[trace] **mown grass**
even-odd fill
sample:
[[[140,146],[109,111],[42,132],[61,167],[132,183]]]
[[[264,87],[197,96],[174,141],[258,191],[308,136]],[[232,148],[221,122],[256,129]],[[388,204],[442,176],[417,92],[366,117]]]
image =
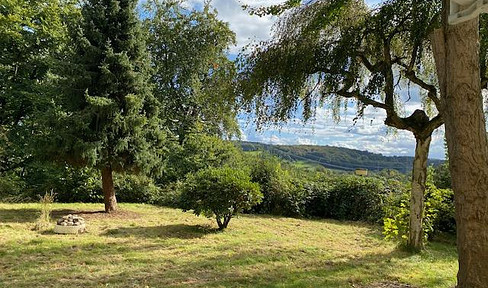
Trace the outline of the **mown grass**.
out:
[[[454,287],[457,268],[455,246],[447,243],[431,243],[426,251],[419,255],[414,255],[398,250],[395,245],[382,239],[379,227],[356,223],[347,223],[328,220],[306,220],[265,216],[245,215],[232,220],[227,231],[217,232],[214,221],[177,210],[146,205],[120,204],[121,213],[113,215],[92,212],[102,209],[101,204],[55,204],[55,217],[67,213],[71,210],[87,212],[83,216],[87,221],[88,233],[77,235],[56,235],[50,231],[38,232],[33,230],[38,212],[39,204],[0,204],[0,287],[375,287],[375,283],[403,283],[418,287]]]

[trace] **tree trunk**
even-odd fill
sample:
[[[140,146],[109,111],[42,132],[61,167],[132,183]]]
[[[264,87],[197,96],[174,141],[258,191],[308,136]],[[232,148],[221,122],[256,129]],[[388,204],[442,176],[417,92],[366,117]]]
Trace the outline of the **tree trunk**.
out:
[[[424,235],[423,230],[424,206],[424,195],[427,177],[427,163],[431,139],[430,135],[427,139],[416,138],[415,158],[413,163],[411,195],[410,202],[410,224],[408,245],[412,250],[419,251],[423,248],[424,241],[423,240]]]
[[[216,215],[217,225],[218,223],[219,230],[223,230],[227,228],[228,227],[228,223],[230,222],[232,215],[224,215],[222,216]]]
[[[109,166],[105,166],[107,167],[102,168],[101,172],[102,174],[102,186],[104,197],[105,208],[105,212],[108,213],[115,211],[117,207],[117,201],[116,199],[114,186],[112,174],[112,168]]]
[[[438,71],[439,81],[441,85],[443,115],[445,123],[450,168],[455,199],[457,232],[457,246],[459,257],[458,288],[477,288],[486,287],[488,282],[488,148],[481,90],[479,56],[479,22],[477,18],[463,23],[452,26],[445,24],[444,29],[435,32],[433,43],[434,54]],[[445,0],[444,4],[445,12],[449,10],[449,1]]]
[[[219,229],[219,230],[223,230],[225,228],[223,223],[222,220],[224,220],[220,217],[222,216],[216,215],[216,219]]]

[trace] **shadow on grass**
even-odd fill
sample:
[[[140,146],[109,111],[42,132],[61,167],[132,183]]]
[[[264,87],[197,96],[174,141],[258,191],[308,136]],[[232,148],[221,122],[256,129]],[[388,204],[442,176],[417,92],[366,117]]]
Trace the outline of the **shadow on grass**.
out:
[[[35,222],[38,217],[39,217],[39,213],[40,213],[38,209],[24,208],[20,209],[0,209],[0,223],[24,223]]]
[[[113,213],[108,214],[101,210],[88,210],[88,211],[69,209],[56,209],[51,212],[51,220],[55,221],[64,215],[73,214],[79,215],[89,220],[98,219],[112,218],[127,219],[135,219],[141,217],[138,213],[130,211],[123,210],[119,210]],[[40,214],[40,210],[32,208],[22,208],[18,209],[0,209],[0,223],[32,223],[36,221]]]
[[[399,251],[394,251],[390,253],[372,253],[357,257],[347,257],[339,259],[321,259],[320,255],[304,255],[301,250],[269,247],[265,249],[257,247],[252,249],[241,251],[236,247],[228,247],[234,252],[231,257],[227,254],[221,254],[209,257],[201,256],[189,259],[184,258],[174,261],[163,256],[151,263],[162,269],[147,269],[140,265],[134,265],[135,269],[131,273],[131,282],[152,287],[305,287],[351,287],[386,288],[415,287],[400,282],[398,277],[391,274],[393,265],[395,271],[405,271],[409,269],[406,263],[412,255]],[[96,279],[97,282],[108,286],[123,283],[127,278],[126,272]],[[450,283],[450,277],[434,277],[424,280],[429,287],[443,287]]]
[[[95,243],[81,243],[70,238],[55,243],[53,247],[46,247],[50,240],[42,239],[34,239],[30,242],[16,245],[14,249],[0,246],[0,267],[4,269],[3,277],[0,273],[0,282],[5,281],[6,287],[98,287],[102,286],[127,287],[279,287],[382,287],[377,283],[395,283],[399,285],[386,287],[401,287],[398,275],[402,275],[429,271],[428,275],[422,280],[426,287],[447,287],[452,284],[452,275],[435,274],[435,262],[454,262],[456,258],[455,247],[441,243],[428,246],[428,251],[419,255],[414,255],[398,250],[383,253],[375,252],[360,254],[331,255],[327,249],[310,250],[293,247],[267,245],[266,241],[251,245],[244,242],[235,242],[220,241],[218,236],[210,242],[190,241],[169,247],[156,240],[158,237],[189,239],[200,238],[217,230],[205,226],[178,224],[176,225],[141,227],[124,227],[108,230],[103,236],[118,238],[129,237],[144,237],[147,241],[122,241],[102,239]],[[119,266],[121,271],[103,270],[115,265]],[[52,262],[58,263],[55,271],[49,269]],[[98,271],[87,278],[86,271]],[[80,270],[72,267],[87,267]]]
[[[51,214],[52,219],[53,218],[58,218],[69,214],[86,215],[102,214],[106,214],[104,210],[96,211],[84,211],[69,209],[61,209],[59,210],[53,210]]]
[[[208,234],[218,233],[219,231],[215,228],[208,226],[196,225],[177,224],[173,225],[158,226],[144,227],[125,227],[107,230],[106,232],[101,235],[118,238],[133,236],[143,238],[167,238],[190,239],[201,238]]]

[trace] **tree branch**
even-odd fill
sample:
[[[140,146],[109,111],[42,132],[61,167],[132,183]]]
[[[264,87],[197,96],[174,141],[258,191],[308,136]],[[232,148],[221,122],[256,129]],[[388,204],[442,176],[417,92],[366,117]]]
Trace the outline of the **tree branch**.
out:
[[[356,91],[349,92],[343,89],[342,89],[334,93],[342,97],[349,98],[354,98],[363,103],[366,105],[369,105],[374,107],[383,109],[386,111],[390,110],[390,107],[389,107],[385,104],[377,101],[373,99],[367,97],[361,94],[358,91],[354,90]]]
[[[428,92],[427,96],[433,101],[438,111],[440,111],[441,104],[439,99],[441,98],[437,97],[438,93],[437,88],[433,85],[427,83],[418,77],[414,71],[406,69],[408,70],[404,71],[405,77],[415,84],[422,88]]]

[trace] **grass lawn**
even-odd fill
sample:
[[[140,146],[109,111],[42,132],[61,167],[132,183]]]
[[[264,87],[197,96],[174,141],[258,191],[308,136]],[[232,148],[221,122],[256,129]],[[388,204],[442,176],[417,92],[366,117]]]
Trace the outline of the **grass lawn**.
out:
[[[196,216],[173,209],[135,204],[119,204],[120,212],[110,215],[95,212],[103,208],[103,204],[55,204],[54,216],[64,215],[72,210],[80,212],[87,222],[87,233],[79,235],[57,235],[50,231],[38,232],[32,230],[38,214],[39,204],[0,204],[0,287],[454,287],[457,268],[456,248],[450,243],[431,243],[421,255],[412,255],[396,249],[395,244],[382,240],[380,227],[356,223],[321,220],[305,220],[279,217],[246,215],[232,219],[226,232],[217,232],[214,220]]]

